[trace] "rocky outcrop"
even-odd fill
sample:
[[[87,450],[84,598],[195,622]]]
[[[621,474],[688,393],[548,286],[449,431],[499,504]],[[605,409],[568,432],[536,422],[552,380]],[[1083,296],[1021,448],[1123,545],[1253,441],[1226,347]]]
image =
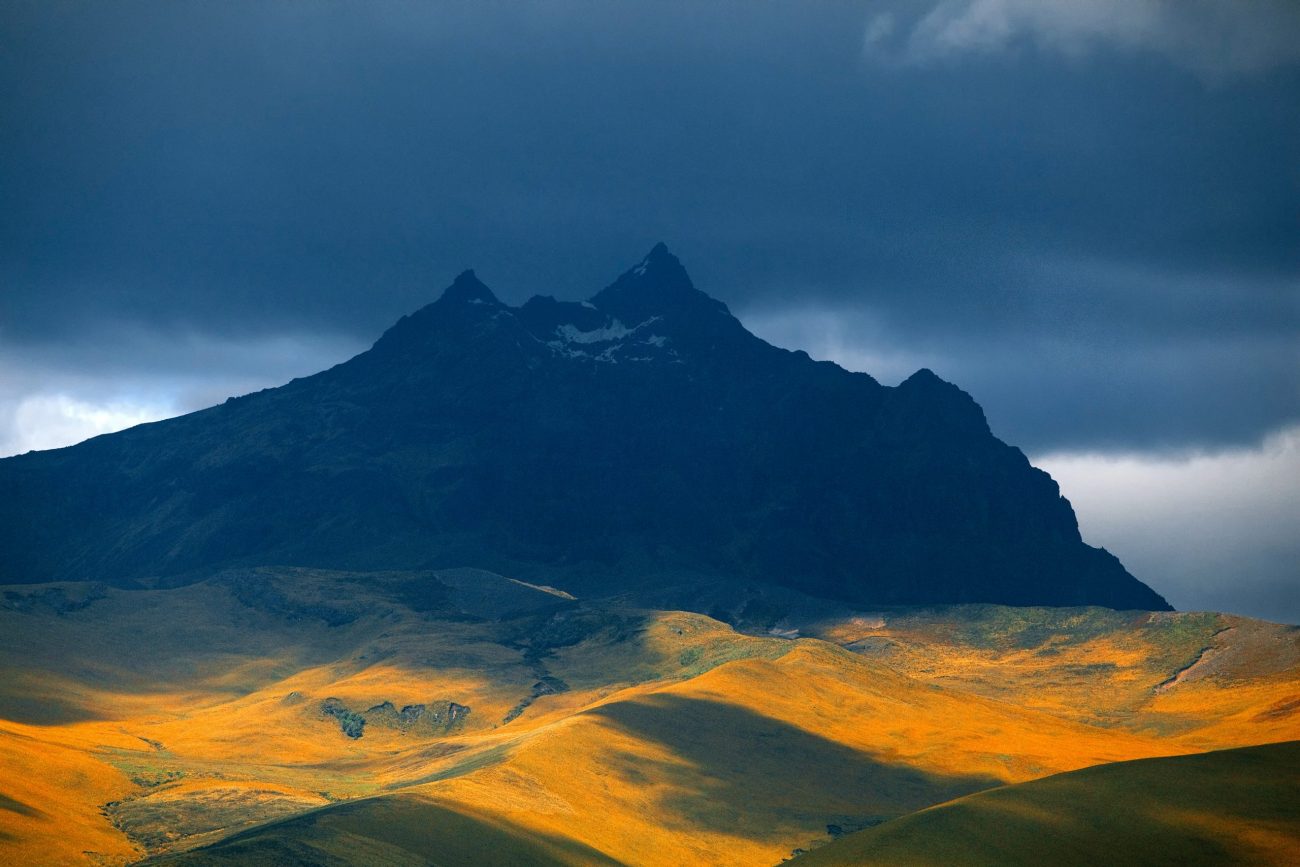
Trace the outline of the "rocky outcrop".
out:
[[[470,707],[454,701],[440,700],[427,703],[405,705],[399,709],[390,701],[384,701],[361,712],[350,710],[341,700],[332,697],[324,700],[321,705],[322,713],[337,720],[344,734],[352,738],[361,738],[367,726],[374,728],[382,728],[429,737],[443,736],[462,729],[471,711]]]
[[[569,685],[561,679],[550,675],[545,675],[532,686],[529,694],[522,699],[503,717],[503,724],[511,722],[519,717],[540,697],[558,694],[568,691]]]

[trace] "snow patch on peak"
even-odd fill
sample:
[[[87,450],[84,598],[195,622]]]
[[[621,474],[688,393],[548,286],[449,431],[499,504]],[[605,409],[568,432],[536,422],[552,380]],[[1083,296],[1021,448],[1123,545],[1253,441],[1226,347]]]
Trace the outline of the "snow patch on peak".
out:
[[[660,316],[654,316],[631,328],[624,326],[621,321],[616,318],[611,320],[610,324],[605,327],[584,331],[571,324],[565,324],[558,327],[555,333],[562,340],[567,343],[587,344],[609,342],[623,339],[643,328],[659,320]]]
[[[554,332],[557,339],[548,341],[546,345],[559,354],[571,358],[583,358],[610,363],[621,361],[653,361],[653,357],[643,354],[646,348],[662,349],[668,341],[667,337],[652,334],[644,338],[634,338],[637,332],[660,320],[660,316],[654,316],[630,328],[617,319],[612,319],[606,326],[590,330],[582,330],[572,324],[564,324],[557,327]],[[641,349],[643,353],[635,355],[627,354],[634,349]],[[609,344],[598,352],[596,344]],[[676,356],[676,351],[669,349],[669,355]]]
[[[571,324],[560,325],[556,330],[557,336],[567,343],[575,343],[586,344],[606,342],[622,339],[636,330],[626,328],[618,319],[614,319],[607,327],[595,329],[590,331],[583,331]]]

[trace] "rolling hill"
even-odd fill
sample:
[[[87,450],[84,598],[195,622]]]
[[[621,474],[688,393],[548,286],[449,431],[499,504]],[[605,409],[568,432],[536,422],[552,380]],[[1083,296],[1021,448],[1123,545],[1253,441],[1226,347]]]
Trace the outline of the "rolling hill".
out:
[[[1294,864],[1300,845],[1300,740],[1186,756],[1138,760],[1104,765],[983,792],[838,839],[790,862],[798,867],[848,867],[852,865],[946,865],[1090,865],[1098,863],[1144,865]]]
[[[496,863],[497,854],[524,862],[770,864],[831,839],[970,794],[1100,764],[1260,743],[1300,734],[1300,630],[1221,615],[962,606],[862,609],[776,595],[746,602],[737,627],[705,615],[608,600],[589,601],[482,571],[354,573],[296,569],[235,569],[175,589],[127,590],[82,582],[5,587],[0,614],[0,861],[125,864],[147,856],[198,863],[439,863],[433,852],[458,853],[449,863]]]

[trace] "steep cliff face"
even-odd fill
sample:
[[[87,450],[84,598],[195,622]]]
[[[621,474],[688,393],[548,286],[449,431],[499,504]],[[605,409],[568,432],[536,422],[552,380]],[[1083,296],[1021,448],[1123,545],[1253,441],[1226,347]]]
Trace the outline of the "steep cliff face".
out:
[[[662,245],[586,303],[536,298],[516,309],[501,303],[470,271],[460,275],[439,300],[397,322],[368,351],[328,371],[190,415],[97,438],[77,446],[0,460],[0,582],[98,579],[122,584],[184,581],[224,566],[274,564],[366,569],[482,566],[591,595],[611,594],[667,580],[724,577],[778,584],[816,595],[868,603],[987,602],[1163,609],[1169,606],[1106,552],[1083,544],[1072,510],[1050,477],[992,435],[976,402],[926,369],[892,389],[867,376],[770,346],[747,332],[722,304],[695,288],[679,262]]]

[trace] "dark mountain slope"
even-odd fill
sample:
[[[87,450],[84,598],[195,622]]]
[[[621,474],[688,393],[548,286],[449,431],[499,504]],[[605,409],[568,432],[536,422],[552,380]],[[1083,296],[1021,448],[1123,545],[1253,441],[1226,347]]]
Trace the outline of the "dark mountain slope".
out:
[[[974,602],[1168,608],[1163,599],[1129,575],[1112,555],[1082,544],[1071,508],[1051,479],[990,433],[981,410],[968,395],[924,369],[894,389],[808,356],[775,348],[748,333],[722,304],[697,290],[678,261],[661,245],[613,284],[582,305],[537,297],[517,309],[501,304],[471,271],[461,275],[438,301],[397,322],[370,350],[330,370],[193,414],[94,439],[77,446],[0,460],[0,582],[96,579],[122,584],[183,581],[229,565],[281,564],[367,570],[479,566],[589,594],[612,593],[672,578],[726,577],[780,584],[816,595],[873,603]]]

